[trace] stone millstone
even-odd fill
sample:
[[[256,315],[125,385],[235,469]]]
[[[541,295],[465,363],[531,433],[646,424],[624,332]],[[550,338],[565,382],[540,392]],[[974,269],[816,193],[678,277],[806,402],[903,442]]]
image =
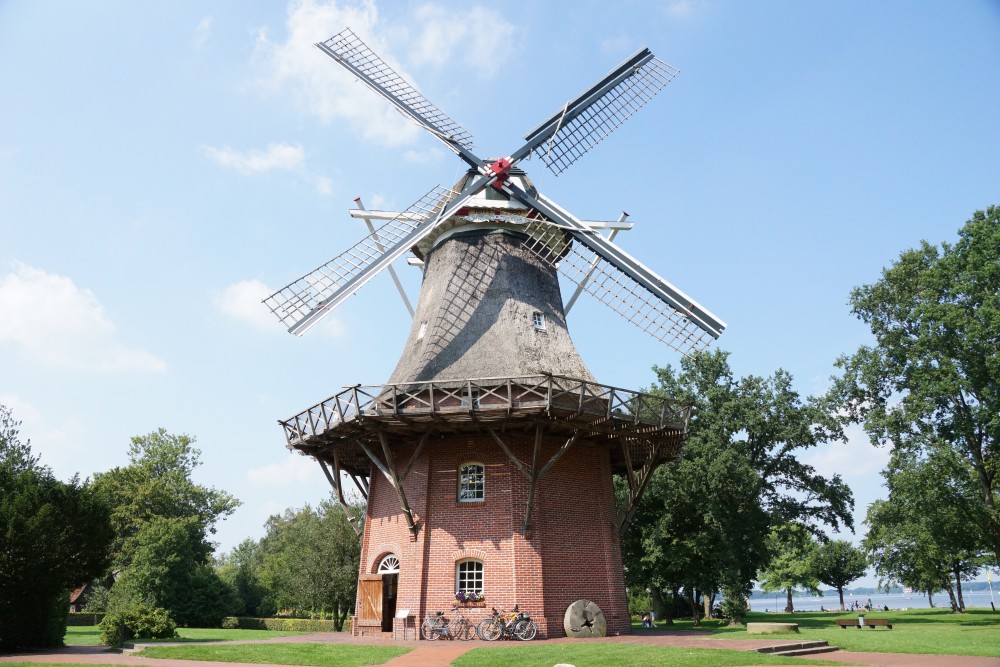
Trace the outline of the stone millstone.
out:
[[[607,633],[607,623],[603,613],[599,606],[590,600],[581,599],[576,601],[568,607],[564,617],[564,628],[568,637],[577,638],[606,637]]]

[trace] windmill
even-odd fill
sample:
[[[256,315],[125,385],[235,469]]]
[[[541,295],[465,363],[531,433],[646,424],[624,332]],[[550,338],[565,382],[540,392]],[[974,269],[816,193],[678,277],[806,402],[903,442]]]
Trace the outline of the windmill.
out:
[[[302,335],[406,252],[423,268],[423,283],[410,332],[395,370],[385,385],[350,387],[281,423],[290,449],[315,457],[346,510],[342,476],[351,477],[367,504],[354,632],[365,635],[398,630],[397,609],[418,617],[449,605],[455,595],[475,607],[480,597],[533,610],[542,637],[585,632],[563,617],[581,599],[604,616],[609,633],[630,630],[618,542],[655,467],[679,456],[690,409],[663,398],[599,384],[588,371],[569,335],[557,274],[577,284],[577,292],[586,291],[633,324],[684,354],[695,353],[720,336],[726,325],[704,307],[600,234],[601,224],[583,221],[538,191],[519,164],[534,155],[557,176],[617,128],[676,76],[677,70],[641,49],[531,132],[521,147],[503,158],[481,158],[473,152],[471,134],[439,110],[348,29],[315,46],[452,150],[469,169],[454,187],[435,186],[402,213],[361,212],[358,216],[385,220],[351,248],[268,297],[264,302],[292,334]],[[624,507],[615,508],[612,474],[626,478],[630,492]]]

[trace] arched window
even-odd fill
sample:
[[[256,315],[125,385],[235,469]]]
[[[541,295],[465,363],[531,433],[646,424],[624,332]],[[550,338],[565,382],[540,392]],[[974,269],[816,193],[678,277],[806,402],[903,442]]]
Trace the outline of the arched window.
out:
[[[468,463],[460,466],[458,480],[458,502],[479,502],[484,500],[484,484],[485,480],[484,465],[477,463]]]
[[[472,594],[483,595],[484,570],[484,566],[482,561],[471,559],[460,561],[456,564],[456,593]]]
[[[399,572],[399,562],[398,557],[394,554],[387,554],[380,562],[377,569],[377,574],[390,574]]]

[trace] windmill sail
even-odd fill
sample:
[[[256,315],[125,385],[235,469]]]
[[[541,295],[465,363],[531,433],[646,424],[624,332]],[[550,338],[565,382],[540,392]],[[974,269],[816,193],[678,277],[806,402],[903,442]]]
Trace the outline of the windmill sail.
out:
[[[456,192],[437,185],[406,210],[377,228],[374,234],[365,237],[348,250],[279,290],[263,301],[288,329],[290,333],[301,335],[432,230],[449,202],[455,200]]]
[[[511,185],[515,197],[544,215],[550,220],[533,220],[524,231],[532,238],[528,248],[557,268],[560,273],[639,328],[684,354],[695,354],[719,337],[726,326],[724,322],[686,294],[614,244],[591,230],[569,213],[542,195],[537,199]]]
[[[472,147],[472,137],[470,133],[435,106],[377,55],[352,31],[348,28],[327,40],[316,44],[317,47],[362,81],[371,89],[386,99],[405,116],[415,121],[438,138],[450,149],[461,155]]]
[[[525,149],[533,151],[547,166],[557,176],[626,121],[678,74],[679,70],[658,59],[647,49],[642,49],[621,64],[602,79],[525,137],[527,143]]]

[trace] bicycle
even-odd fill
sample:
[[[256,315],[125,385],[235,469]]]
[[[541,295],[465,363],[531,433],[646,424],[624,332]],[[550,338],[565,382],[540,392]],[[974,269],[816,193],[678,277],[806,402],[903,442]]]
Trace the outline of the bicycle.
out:
[[[537,627],[528,614],[519,611],[518,605],[515,605],[512,613],[492,607],[492,616],[483,620],[477,628],[477,633],[484,641],[495,641],[501,638],[508,639],[512,637],[522,641],[528,641],[535,638],[537,634]]]
[[[473,639],[476,634],[475,628],[471,622],[463,616],[456,604],[453,608],[455,616],[450,622],[445,619],[443,611],[438,611],[432,616],[428,615],[424,620],[421,626],[421,634],[424,639],[433,641],[441,638],[456,639],[467,641]]]

